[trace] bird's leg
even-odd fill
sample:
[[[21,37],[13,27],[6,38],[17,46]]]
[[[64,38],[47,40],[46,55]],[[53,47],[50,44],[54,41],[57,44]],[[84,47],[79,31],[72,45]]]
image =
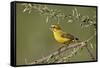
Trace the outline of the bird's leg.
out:
[[[80,42],[80,41],[75,39],[71,41],[74,43]]]

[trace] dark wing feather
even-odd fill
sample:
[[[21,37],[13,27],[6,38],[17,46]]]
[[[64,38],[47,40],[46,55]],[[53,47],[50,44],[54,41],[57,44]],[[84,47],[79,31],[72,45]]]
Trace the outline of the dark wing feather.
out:
[[[61,36],[61,37],[68,38],[72,40],[74,40],[74,36],[68,33],[63,33]]]

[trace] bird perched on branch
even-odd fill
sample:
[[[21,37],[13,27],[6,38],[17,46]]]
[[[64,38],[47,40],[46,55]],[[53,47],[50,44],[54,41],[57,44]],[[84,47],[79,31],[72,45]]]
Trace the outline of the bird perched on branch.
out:
[[[54,38],[56,41],[62,44],[66,44],[67,45],[71,43],[72,41],[77,40],[79,39],[77,38],[72,35],[68,33],[63,32],[61,28],[58,24],[54,24],[53,26],[52,24],[50,30],[53,32]]]

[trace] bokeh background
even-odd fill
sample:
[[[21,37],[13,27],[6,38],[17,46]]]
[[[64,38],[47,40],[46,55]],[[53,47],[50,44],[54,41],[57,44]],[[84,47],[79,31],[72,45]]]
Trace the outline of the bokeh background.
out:
[[[16,36],[16,54],[17,58],[16,56],[17,65],[23,65],[25,64],[25,60],[26,58],[27,62],[31,62],[35,60],[43,57],[48,55],[52,53],[57,49],[58,49],[61,44],[60,44],[54,40],[53,35],[51,31],[49,29],[51,25],[52,24],[56,24],[57,22],[57,20],[50,20],[50,22],[46,23],[46,17],[41,15],[37,12],[35,10],[30,13],[30,14],[26,12],[27,13],[23,13],[23,11],[24,7],[21,4],[23,3],[17,3],[16,6],[16,33],[17,31]],[[60,26],[62,27],[63,31],[70,33],[78,37],[79,37],[80,40],[85,40],[92,36],[94,32],[94,27],[92,26],[88,28],[81,28],[81,27],[77,21],[75,21],[72,23],[68,23],[65,21],[60,21]],[[76,7],[81,14],[84,15],[88,15],[90,17],[94,15],[96,15],[96,8],[92,7],[73,6],[69,6],[65,5],[67,6],[55,5],[46,5],[50,8],[53,9],[57,9],[63,11],[61,12],[68,15],[72,14],[72,10]],[[90,61],[91,59],[88,53],[86,52],[88,51],[84,48],[80,53],[75,56],[72,57],[70,61],[72,62],[83,61]],[[92,39],[94,40],[91,40],[92,43],[94,48],[92,49],[91,50],[94,56],[96,57],[96,38]]]

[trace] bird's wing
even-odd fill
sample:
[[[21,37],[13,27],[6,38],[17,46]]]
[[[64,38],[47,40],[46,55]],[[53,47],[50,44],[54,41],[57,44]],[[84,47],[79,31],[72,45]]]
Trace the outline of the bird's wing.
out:
[[[68,33],[63,32],[61,36],[61,37],[66,38],[68,38],[72,40],[74,39],[74,36]]]

